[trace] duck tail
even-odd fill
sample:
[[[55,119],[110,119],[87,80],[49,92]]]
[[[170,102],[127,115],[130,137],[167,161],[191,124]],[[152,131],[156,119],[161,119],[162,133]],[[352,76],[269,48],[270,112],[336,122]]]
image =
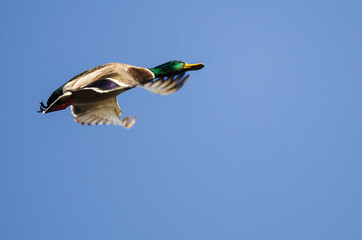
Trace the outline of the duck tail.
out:
[[[45,113],[46,113],[46,111],[48,108],[49,107],[42,102],[44,101],[40,102],[40,110],[36,112],[41,113],[40,117],[41,116]]]
[[[74,99],[74,97],[71,92],[67,92],[65,93],[57,98],[57,99],[50,104],[48,100],[48,105],[45,105],[42,100],[41,104],[40,102],[40,110],[36,112],[38,112],[42,114],[39,116],[41,116],[46,113],[62,110],[66,108],[71,105]]]

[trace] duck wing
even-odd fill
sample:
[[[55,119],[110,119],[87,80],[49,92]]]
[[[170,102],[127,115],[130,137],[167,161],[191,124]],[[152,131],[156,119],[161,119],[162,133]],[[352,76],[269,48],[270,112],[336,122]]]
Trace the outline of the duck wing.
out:
[[[172,93],[180,89],[185,83],[189,77],[189,75],[185,76],[185,72],[176,76],[172,76],[165,78],[163,77],[157,78],[153,80],[141,85],[141,87],[153,93],[163,95],[167,95]]]
[[[129,74],[128,69],[130,65],[119,63],[110,63],[108,64],[102,65],[88,70],[76,76],[69,81],[64,85],[64,91],[77,91],[82,89],[90,85],[94,84],[98,81],[107,79],[112,81],[121,86],[125,87],[125,85],[130,86],[135,86],[139,83],[134,79],[132,75]],[[110,84],[109,87],[113,87]]]
[[[136,121],[136,117],[132,118],[132,119],[128,116],[122,120],[120,116],[122,114],[121,110],[118,105],[116,96],[115,98],[108,99],[104,101],[90,104],[74,105],[71,106],[72,113],[75,117],[74,120],[78,123],[90,125],[101,124],[114,125],[118,125],[123,126],[128,129],[132,127]]]

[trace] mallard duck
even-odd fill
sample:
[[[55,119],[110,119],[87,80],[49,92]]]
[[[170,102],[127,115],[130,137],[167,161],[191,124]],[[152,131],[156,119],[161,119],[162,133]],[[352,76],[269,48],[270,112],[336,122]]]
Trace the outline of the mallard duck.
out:
[[[180,89],[188,79],[189,75],[185,75],[185,71],[198,70],[204,67],[203,63],[193,64],[173,60],[153,68],[138,67],[121,63],[109,63],[91,69],[79,74],[54,91],[49,98],[46,105],[41,101],[39,113],[44,114],[65,109],[70,105],[75,122],[88,125],[103,124],[120,125],[128,129],[132,127],[136,121],[136,117],[131,118],[128,116],[123,119],[121,117],[122,113],[117,101],[116,96],[135,87],[141,87],[155,94],[168,95]]]

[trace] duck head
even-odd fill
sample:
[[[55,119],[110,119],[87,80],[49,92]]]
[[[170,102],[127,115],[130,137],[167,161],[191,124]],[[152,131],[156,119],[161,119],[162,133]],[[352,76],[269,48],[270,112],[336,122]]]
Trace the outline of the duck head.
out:
[[[159,77],[166,77],[180,74],[187,71],[198,70],[203,68],[205,64],[200,63],[194,64],[189,64],[181,61],[173,60],[158,66],[148,69],[150,70],[154,73],[156,78]]]

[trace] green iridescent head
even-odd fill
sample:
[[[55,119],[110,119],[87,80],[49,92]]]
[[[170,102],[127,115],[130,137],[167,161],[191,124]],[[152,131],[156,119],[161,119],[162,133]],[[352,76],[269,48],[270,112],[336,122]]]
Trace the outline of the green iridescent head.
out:
[[[177,75],[186,71],[197,70],[202,69],[205,65],[201,63],[195,64],[190,64],[183,62],[175,60],[174,60],[163,64],[150,69],[155,75],[156,79],[158,77],[169,77],[167,76]]]

